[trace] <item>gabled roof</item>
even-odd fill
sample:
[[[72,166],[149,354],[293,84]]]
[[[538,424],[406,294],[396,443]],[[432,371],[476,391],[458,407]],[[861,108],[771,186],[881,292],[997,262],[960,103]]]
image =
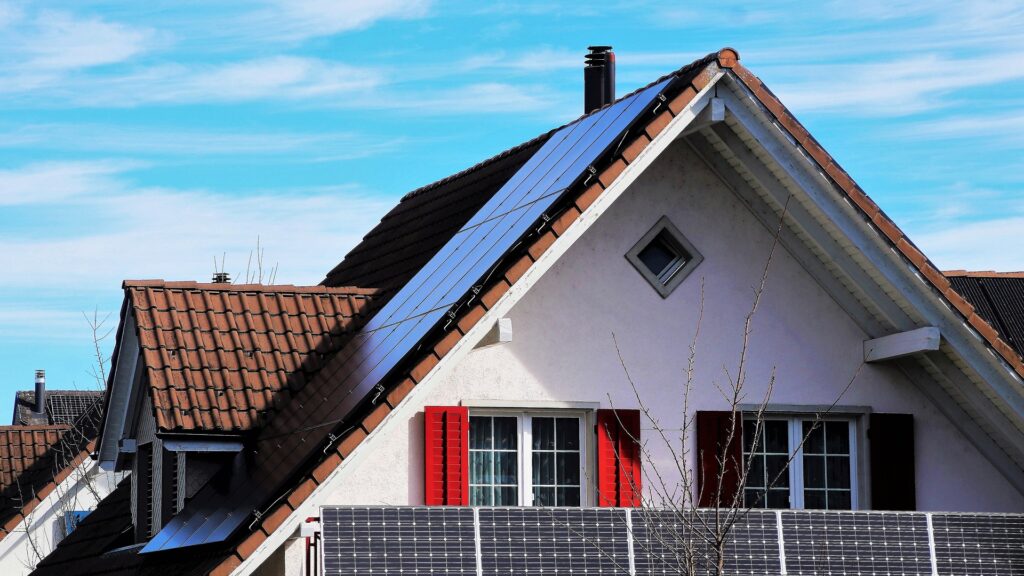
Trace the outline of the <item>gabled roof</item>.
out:
[[[975,309],[982,318],[997,330],[1001,337],[1008,342],[1019,355],[1024,356],[1024,272],[972,272],[960,270],[945,272],[955,290],[961,294]]]
[[[46,390],[44,413],[34,413],[35,401],[35,391],[17,391],[15,400],[13,425],[48,425],[61,424],[70,425],[85,412],[97,403],[102,402],[103,396],[103,391],[69,390]]]
[[[132,308],[157,426],[164,432],[244,433],[257,428],[271,408],[288,403],[287,391],[301,389],[327,358],[340,348],[366,317],[375,290],[346,287],[312,287],[216,284],[155,281],[125,281],[126,299]]]
[[[381,422],[460,342],[479,322],[533,267],[559,238],[571,234],[575,223],[635,163],[641,166],[647,149],[679,115],[688,114],[688,106],[713,80],[724,74],[740,83],[772,117],[774,122],[873,228],[875,232],[924,278],[928,284],[972,325],[1017,373],[1024,374],[1020,359],[966,300],[953,290],[947,280],[864,193],[753,74],[740,65],[734,50],[724,49],[672,73],[654,108],[646,111],[635,124],[621,134],[620,141],[591,164],[590,175],[567,188],[558,204],[538,220],[533,230],[502,255],[497,264],[438,328],[428,333],[359,407],[343,419],[310,423],[307,411],[310,404],[331,396],[333,379],[346,362],[336,354],[260,431],[247,472],[264,486],[256,500],[209,486],[165,530],[164,539],[185,543],[195,533],[189,522],[212,523],[209,529],[226,534],[223,544],[216,545],[224,558],[213,574],[228,574],[253,555],[270,535],[274,534]],[[402,241],[400,230],[415,230],[419,225],[415,210],[404,214],[403,226],[382,225],[363,242],[368,254],[386,252],[389,244]],[[336,279],[389,278],[389,272],[371,269],[372,256],[341,263],[332,273]],[[388,290],[394,290],[402,283],[394,278],[408,278],[434,254],[417,255],[400,275],[393,276]],[[499,157],[460,175],[467,178],[504,157]],[[234,523],[232,515],[245,518],[238,529]],[[452,223],[447,228],[453,235],[458,228]],[[443,187],[427,187],[428,194]]]

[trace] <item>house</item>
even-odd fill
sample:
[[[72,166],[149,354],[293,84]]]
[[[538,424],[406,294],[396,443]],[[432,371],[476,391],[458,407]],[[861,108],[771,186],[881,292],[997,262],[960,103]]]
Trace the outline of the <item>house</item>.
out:
[[[12,426],[0,426],[0,563],[2,574],[28,574],[74,527],[76,522],[89,513],[113,488],[113,479],[100,472],[89,456],[95,448],[95,441],[102,412],[102,392],[70,390],[46,390],[44,370],[38,370],[35,376],[35,390],[16,392]]]
[[[586,116],[406,196],[316,287],[127,280],[97,457],[102,467],[132,474],[34,573],[300,574],[309,568],[308,520],[340,505],[634,507],[682,475],[668,446],[657,438],[648,415],[674,434],[692,420],[682,463],[698,480],[693,489],[704,505],[720,446],[762,472],[744,484],[729,483],[751,506],[804,509],[1024,513],[1024,367],[1018,335],[1021,299],[998,297],[939,271],[728,48],[706,56],[619,100],[612,100],[613,55],[601,46],[588,55]],[[742,374],[744,396],[731,403],[721,392]],[[729,418],[733,407],[750,416],[763,407],[765,421]],[[769,482],[763,470],[778,470],[783,482]],[[747,433],[761,426],[761,442]],[[779,466],[792,453],[793,467]]]

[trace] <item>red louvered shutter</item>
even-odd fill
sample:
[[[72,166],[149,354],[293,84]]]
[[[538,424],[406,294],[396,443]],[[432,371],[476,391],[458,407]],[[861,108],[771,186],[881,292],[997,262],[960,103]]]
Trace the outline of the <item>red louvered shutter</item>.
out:
[[[604,507],[640,507],[642,494],[640,436],[640,410],[620,410],[602,409],[597,411],[597,473],[598,505]]]
[[[737,412],[734,417],[731,411],[697,411],[697,440],[699,464],[697,471],[697,486],[699,497],[699,507],[728,507],[739,488],[740,476],[737,468],[742,465],[742,415]],[[716,503],[716,495],[720,470],[718,459],[723,453],[723,446],[728,440],[731,427],[735,427],[732,437],[732,442],[725,451],[725,470],[720,472],[722,480],[720,496]]]
[[[424,495],[426,505],[469,505],[469,442],[468,435],[469,431],[468,408],[458,406],[427,406],[425,410],[425,478]]]

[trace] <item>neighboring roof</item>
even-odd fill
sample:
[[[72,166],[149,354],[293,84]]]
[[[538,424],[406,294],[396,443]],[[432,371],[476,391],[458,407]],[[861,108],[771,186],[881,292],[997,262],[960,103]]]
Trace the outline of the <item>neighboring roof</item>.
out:
[[[549,133],[502,153],[471,168],[407,194],[358,245],[345,256],[344,260],[328,273],[322,284],[329,286],[355,285],[376,287],[384,294],[391,294],[403,286],[502,186],[548,139]]]
[[[1019,355],[1024,356],[1024,272],[973,272],[959,270],[945,272],[955,290],[961,294],[975,309],[982,318],[997,330],[1001,337],[1008,342]]]
[[[224,559],[212,574],[228,574],[253,554],[362,442],[486,313],[525,274],[542,255],[619,176],[719,72],[727,71],[742,83],[794,141],[879,231],[932,285],[1019,373],[1024,374],[1024,364],[972,306],[950,287],[949,282],[864,193],[755,76],[740,65],[735,50],[724,49],[674,72],[661,104],[635,129],[623,134],[621,143],[593,164],[593,177],[566,190],[564,201],[528,236],[505,255],[503,261],[473,292],[477,296],[454,314],[443,329],[430,332],[376,391],[374,398],[359,411],[337,422],[309,422],[302,400],[286,403],[260,432],[248,472],[272,489],[253,515],[244,505],[228,510],[217,509],[217,497],[224,498],[210,485],[190,504],[203,506],[192,510],[190,518],[243,514],[247,521],[224,542],[201,550],[218,549]],[[300,392],[306,402],[324,397],[337,370],[345,363],[336,355]],[[346,278],[388,277],[368,268]],[[383,234],[376,249],[380,250],[391,241]],[[411,264],[402,276],[409,278],[417,267]],[[169,556],[161,552],[153,558]]]
[[[132,308],[157,425],[161,431],[240,433],[256,429],[273,407],[287,404],[286,391],[300,389],[320,368],[324,360],[341,347],[366,317],[375,289],[215,284],[154,281],[125,281],[126,298]]]
[[[71,424],[92,406],[103,399],[103,391],[61,390],[47,390],[45,400],[45,412],[41,414],[34,412],[35,402],[35,391],[17,391],[15,400],[13,425],[40,425]]]
[[[0,426],[0,478],[2,482],[0,495],[0,539],[16,529],[25,517],[62,482],[70,476],[74,469],[86,460],[95,448],[95,441],[102,412],[102,403],[93,403],[72,425],[23,426]]]

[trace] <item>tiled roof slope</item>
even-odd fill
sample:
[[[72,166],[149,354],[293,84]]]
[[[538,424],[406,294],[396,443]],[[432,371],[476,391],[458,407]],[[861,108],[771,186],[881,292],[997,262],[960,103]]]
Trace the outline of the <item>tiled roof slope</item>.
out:
[[[45,425],[64,424],[69,425],[95,404],[103,400],[103,391],[61,390],[46,390],[45,412],[41,414],[33,411],[35,404],[35,391],[18,391],[16,395],[13,420],[12,425]]]
[[[534,153],[550,137],[549,133],[498,155],[467,170],[407,194],[356,247],[345,256],[344,260],[328,273],[322,284],[329,286],[355,285],[379,288],[383,294],[389,295],[403,286],[502,186]]]
[[[997,330],[1019,355],[1024,356],[1024,272],[971,272],[959,270],[945,272],[953,287],[972,305],[980,316]]]
[[[23,426],[0,426],[0,476],[2,482],[0,496],[0,539],[16,529],[25,517],[81,464],[95,448],[95,442],[102,413],[102,404],[95,403],[71,425]]]
[[[289,392],[301,388],[331,355],[343,345],[367,315],[374,289],[216,284],[155,281],[125,281],[126,298],[132,307],[157,424],[161,431],[197,431],[223,433],[244,433],[259,427],[268,412],[287,403]]]
[[[96,509],[80,522],[74,532],[60,542],[52,553],[40,562],[32,576],[66,576],[70,573],[79,574],[122,576],[141,574],[157,574],[171,576],[194,573],[200,574],[215,568],[218,556],[211,557],[197,551],[174,557],[147,558],[136,553],[138,547],[131,547],[134,541],[131,510],[131,478],[127,477],[120,482],[115,490],[100,502]]]

